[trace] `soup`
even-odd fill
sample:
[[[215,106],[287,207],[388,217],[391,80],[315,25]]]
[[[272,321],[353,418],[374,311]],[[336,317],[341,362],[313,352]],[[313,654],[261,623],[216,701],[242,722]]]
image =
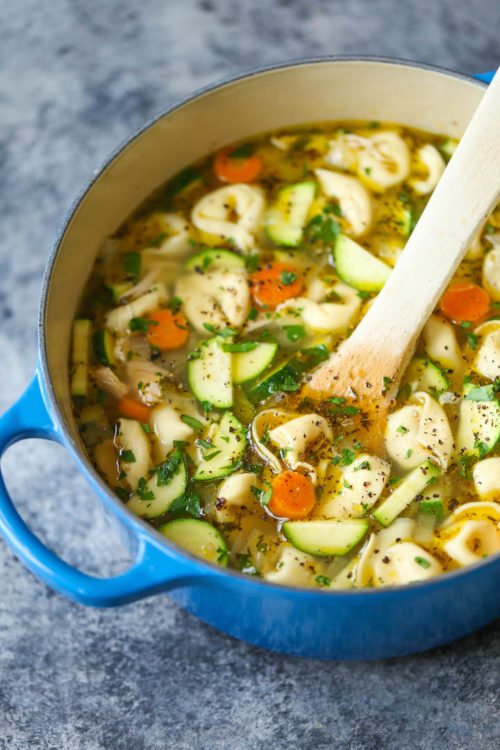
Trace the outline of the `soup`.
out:
[[[169,539],[201,558],[276,583],[327,589],[392,585],[424,580],[475,562],[500,550],[500,456],[496,447],[500,434],[500,314],[500,210],[495,210],[472,245],[423,333],[389,412],[380,456],[362,445],[359,408],[337,395],[320,402],[300,397],[301,384],[354,329],[386,281],[457,144],[451,139],[398,126],[374,122],[325,124],[275,132],[229,147],[182,171],[158,190],[102,246],[74,321],[70,376],[75,417],[90,460],[120,500]]]

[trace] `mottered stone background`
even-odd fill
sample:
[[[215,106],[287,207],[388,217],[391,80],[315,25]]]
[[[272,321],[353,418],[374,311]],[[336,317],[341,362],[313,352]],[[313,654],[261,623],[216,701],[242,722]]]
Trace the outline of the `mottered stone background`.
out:
[[[367,750],[410,748],[488,750],[500,744],[499,709],[500,623],[495,624],[459,642],[422,655],[368,663],[328,663],[275,655],[233,640],[196,621],[163,596],[111,611],[97,611],[70,603],[38,582],[0,541],[0,749],[115,750],[220,748],[248,750],[261,747]],[[149,118],[200,86],[258,65],[319,54],[367,54],[399,56],[472,72],[491,70],[500,63],[500,6],[497,0],[406,0],[274,0],[143,0],[17,0],[0,2],[0,413],[24,390],[34,366],[37,298],[45,259],[61,218],[82,185],[113,148]],[[106,575],[125,569],[128,557],[95,508],[89,489],[61,448],[31,440],[11,448],[1,464],[20,510],[35,531],[60,554],[85,571]]]

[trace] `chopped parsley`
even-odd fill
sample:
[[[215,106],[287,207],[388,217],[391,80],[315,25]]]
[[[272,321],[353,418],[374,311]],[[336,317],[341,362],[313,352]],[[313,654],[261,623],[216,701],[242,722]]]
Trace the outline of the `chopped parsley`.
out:
[[[126,449],[121,451],[119,455],[120,461],[127,463],[132,463],[136,462],[136,458],[132,450],[130,449]]]
[[[414,559],[416,563],[422,567],[422,568],[426,569],[430,567],[430,562],[426,559],[420,556],[416,556]]]
[[[353,463],[353,462],[355,458],[355,452],[352,450],[347,448],[343,448],[345,449],[342,449],[342,456],[341,460],[342,466],[347,466]]]
[[[150,324],[157,324],[157,321],[151,321],[147,318],[139,317],[130,319],[129,324],[129,328],[131,332],[148,332]]]
[[[405,434],[409,432],[408,428],[403,425],[400,425],[396,430],[396,432],[403,434]]]
[[[159,233],[155,238],[150,241],[149,246],[152,247],[157,247],[162,244],[162,242],[169,236],[165,233]]]
[[[198,420],[188,415],[182,415],[180,420],[189,426],[196,432],[202,432],[204,429],[204,425]]]
[[[235,353],[246,352],[254,350],[258,345],[258,343],[253,341],[247,341],[249,342],[229,343],[224,343],[222,347],[224,352],[230,352]]]
[[[287,339],[291,341],[291,342],[295,342],[302,338],[306,335],[304,326],[300,325],[286,325],[282,327],[286,332]]]
[[[145,477],[141,477],[138,482],[138,485],[136,491],[137,496],[143,501],[150,501],[155,499],[155,495],[153,491],[147,489],[147,485]]]
[[[245,265],[247,270],[251,273],[257,270],[259,263],[259,255],[255,253],[248,255],[245,259]]]
[[[287,270],[282,270],[280,278],[281,282],[284,286],[288,286],[292,284],[297,278],[297,274],[291,271]]]
[[[177,474],[179,467],[183,462],[183,457],[182,453],[179,449],[175,449],[173,453],[158,467],[156,472],[157,476],[157,486],[160,487],[169,485],[173,477]]]
[[[201,517],[203,515],[200,501],[200,496],[198,492],[193,489],[189,490],[183,495],[172,502],[168,509],[168,513],[179,514],[187,514],[197,518]]]
[[[124,265],[125,271],[128,275],[135,276],[139,276],[141,271],[141,254],[137,252],[127,252],[124,257]]]
[[[229,158],[234,159],[246,159],[250,158],[253,154],[255,150],[255,146],[250,143],[245,143],[238,146],[228,153]]]
[[[478,335],[475,334],[471,332],[468,332],[466,337],[469,347],[472,351],[476,350],[478,342]]]

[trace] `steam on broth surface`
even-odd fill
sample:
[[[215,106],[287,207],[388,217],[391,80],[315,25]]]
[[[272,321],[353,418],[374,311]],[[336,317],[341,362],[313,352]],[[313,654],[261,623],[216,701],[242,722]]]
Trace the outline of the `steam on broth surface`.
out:
[[[435,312],[428,321],[387,419],[384,455],[373,455],[363,445],[356,428],[361,416],[355,406],[336,396],[319,403],[299,399],[298,393],[304,380],[354,329],[386,281],[457,143],[450,138],[374,122],[325,124],[271,133],[226,149],[182,171],[147,200],[102,246],[74,323],[70,375],[75,417],[90,460],[121,500],[171,540],[203,558],[276,583],[332,589],[399,584],[423,580],[475,562],[500,550],[500,453],[496,447],[500,434],[500,251],[500,209],[494,211],[469,250]],[[392,387],[389,377],[379,387]]]

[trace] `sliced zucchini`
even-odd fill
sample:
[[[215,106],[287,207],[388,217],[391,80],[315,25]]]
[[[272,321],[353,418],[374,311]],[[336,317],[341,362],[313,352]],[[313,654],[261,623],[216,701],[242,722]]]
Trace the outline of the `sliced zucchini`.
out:
[[[207,401],[217,408],[226,408],[233,405],[233,393],[231,377],[232,354],[223,351],[223,341],[216,336],[202,343],[199,350],[201,355],[188,363],[188,381],[193,392],[200,401]]]
[[[93,351],[96,361],[105,366],[111,366],[115,364],[114,349],[114,340],[112,335],[109,331],[102,329],[92,333],[92,339]]]
[[[225,270],[229,269],[236,270],[245,270],[246,267],[244,259],[232,251],[216,248],[211,248],[200,251],[187,260],[184,265],[184,269],[198,273],[211,272],[217,270]]]
[[[92,322],[87,319],[75,319],[73,323],[72,344],[72,368],[70,390],[73,397],[86,397],[88,394],[88,365]]]
[[[389,277],[392,269],[361,246],[350,238],[343,234],[339,234],[335,242],[334,257],[337,274],[347,284],[361,291],[372,292],[380,291]]]
[[[447,379],[440,368],[430,360],[426,358],[415,357],[410,364],[406,371],[404,378],[404,383],[409,383],[412,387],[412,391],[424,391],[432,395],[436,393],[442,393],[448,389],[449,384]]]
[[[304,229],[307,219],[308,213],[314,199],[316,191],[316,182],[308,181],[284,187],[280,189],[274,202],[267,210],[264,221],[265,229],[269,237],[275,244],[294,247],[298,245],[302,239]]]
[[[223,416],[211,441],[213,448],[205,450],[204,457],[198,466],[194,479],[198,481],[207,481],[227,476],[235,470],[244,453],[246,444],[245,428],[234,415],[227,411]]]
[[[454,153],[458,145],[458,140],[451,138],[447,138],[439,147],[440,151],[447,161],[449,160]]]
[[[494,448],[500,437],[500,402],[493,396],[492,389],[479,388],[470,383],[464,387],[464,396],[461,402],[459,416],[459,421],[456,440],[456,451],[458,456],[466,454],[475,455],[482,458]]]
[[[236,417],[243,423],[247,425],[252,421],[255,415],[255,409],[253,404],[247,397],[241,386],[236,386],[234,390],[234,399],[233,410]]]
[[[113,301],[118,302],[126,291],[131,288],[132,284],[131,282],[119,282],[121,283],[108,284],[107,288],[111,294]]]
[[[159,527],[159,531],[168,539],[189,552],[210,562],[219,564],[223,566],[228,566],[228,553],[227,546],[220,532],[207,522],[195,519],[180,518],[169,522]]]
[[[243,383],[255,378],[261,374],[271,363],[279,346],[275,343],[259,343],[253,350],[245,352],[234,353],[232,359],[232,378],[234,383]]]
[[[309,554],[324,556],[345,555],[362,540],[369,527],[369,519],[347,519],[339,520],[287,521],[283,523],[282,530],[289,541],[298,549]]]
[[[155,472],[149,480],[139,481],[136,492],[126,504],[128,508],[138,516],[149,519],[155,518],[167,512],[173,502],[184,495],[187,485],[187,474],[184,459],[181,452],[176,449],[165,461],[156,467]]]
[[[399,484],[390,496],[373,513],[374,518],[386,527],[406,508],[425,487],[428,483],[439,476],[440,471],[431,461],[426,460],[410,472]]]

